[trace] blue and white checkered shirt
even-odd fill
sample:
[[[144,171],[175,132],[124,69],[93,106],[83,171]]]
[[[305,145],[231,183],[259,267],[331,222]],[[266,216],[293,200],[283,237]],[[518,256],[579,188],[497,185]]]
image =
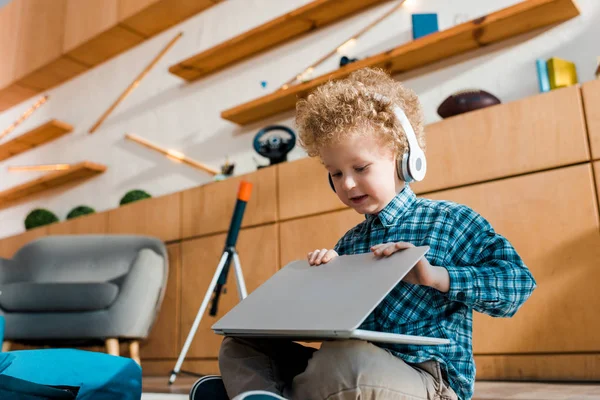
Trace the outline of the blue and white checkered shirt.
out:
[[[371,246],[389,242],[409,242],[416,246],[429,245],[430,249],[426,256],[431,265],[444,267],[448,270],[450,278],[450,289],[448,293],[442,293],[433,288],[400,282],[361,325],[361,329],[376,331],[447,338],[452,342],[448,345],[428,346],[377,344],[409,363],[421,363],[432,359],[440,362],[442,370],[450,384],[461,400],[470,399],[474,393],[475,367],[472,351],[472,310],[498,317],[511,317],[530,295],[536,286],[535,280],[511,244],[503,237],[495,232],[490,224],[480,215],[466,206],[447,201],[436,201],[416,197],[408,184],[382,211],[375,215],[367,215],[365,220],[347,232],[336,245],[335,249],[340,255],[370,252]]]

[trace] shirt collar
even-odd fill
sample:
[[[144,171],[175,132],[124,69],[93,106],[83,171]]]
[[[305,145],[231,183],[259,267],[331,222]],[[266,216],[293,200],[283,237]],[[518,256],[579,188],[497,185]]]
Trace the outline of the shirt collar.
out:
[[[414,193],[408,184],[405,184],[404,188],[377,214],[366,214],[366,218],[369,223],[371,223],[378,218],[383,226],[390,226],[395,224],[404,211],[411,207],[416,198]]]

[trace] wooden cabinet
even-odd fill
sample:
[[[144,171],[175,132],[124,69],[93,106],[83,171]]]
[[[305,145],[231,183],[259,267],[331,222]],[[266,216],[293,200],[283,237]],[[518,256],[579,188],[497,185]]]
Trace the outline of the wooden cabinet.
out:
[[[184,343],[192,325],[223,252],[226,234],[220,234],[182,242],[182,314],[180,343]],[[274,224],[244,229],[240,232],[237,247],[248,293],[250,293],[277,271],[278,256],[277,241],[278,227]],[[217,357],[222,337],[213,333],[210,327],[239,301],[234,271],[232,263],[225,289],[220,298],[217,317],[209,316],[210,303],[193,341],[188,354],[189,358],[200,358]]]
[[[240,183],[243,179],[253,184],[251,196],[246,206],[242,223],[243,227],[273,222],[277,219],[276,180],[276,169],[271,167],[261,169],[251,174],[227,179],[223,181],[212,183],[182,192],[182,229],[183,237],[186,238],[220,232],[226,232],[229,227],[236,201]]]
[[[512,102],[456,116],[426,127],[428,170],[426,178],[422,181],[413,185],[415,192],[422,193],[475,183],[530,172],[567,165],[588,160],[589,156],[580,90],[577,86],[557,90]]]
[[[493,318],[480,314],[474,314],[474,353],[479,354],[512,354],[600,352],[600,342],[594,333],[600,328],[598,313],[600,306],[600,296],[592,294],[597,292],[597,283],[600,278],[600,231],[596,198],[590,163],[441,192],[426,197],[455,201],[467,205],[485,217],[499,233],[508,238],[519,253],[537,281],[538,286],[530,298],[512,319]]]
[[[600,160],[600,78],[586,83],[582,85],[582,90],[583,102],[587,123],[588,132],[590,141],[592,159],[596,160]]]
[[[323,248],[332,249],[340,238],[350,229],[364,220],[364,216],[357,213],[351,209],[342,210],[315,216],[287,221],[280,223],[280,250],[281,258],[280,267],[284,266],[290,262],[299,259],[305,259],[308,252]]]
[[[140,348],[140,353],[142,360],[146,359],[167,358],[176,358],[181,350],[180,340],[180,324],[179,326],[181,305],[180,299],[181,287],[181,243],[168,245],[169,271],[167,285],[163,301],[158,315],[155,321],[148,339],[142,342]]]
[[[278,171],[278,188],[279,218],[282,220],[308,215],[347,208],[338,198],[329,185],[327,171],[321,163],[318,158],[305,158],[296,161],[277,165]]]
[[[155,198],[141,200],[136,202],[119,207],[108,212],[108,232],[115,234],[137,234],[153,236],[157,237],[166,242],[176,240],[180,238],[181,226],[180,209],[181,211],[181,192]]]
[[[0,240],[0,257],[5,258],[12,258],[15,253],[22,247],[28,243],[34,240],[44,236],[48,235],[48,227],[52,225],[47,226],[39,227],[14,236],[4,238]]]
[[[48,225],[48,235],[68,235],[91,234],[106,234],[108,230],[108,215],[108,212],[98,213],[82,216],[59,223]]]

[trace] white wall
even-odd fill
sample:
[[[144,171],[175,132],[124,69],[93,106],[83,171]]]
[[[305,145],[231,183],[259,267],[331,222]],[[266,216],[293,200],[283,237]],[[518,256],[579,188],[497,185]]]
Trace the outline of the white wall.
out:
[[[109,168],[105,173],[69,190],[0,211],[0,238],[24,231],[23,222],[30,209],[41,207],[50,209],[63,219],[72,208],[83,203],[100,211],[117,207],[120,198],[130,189],[141,188],[157,196],[208,183],[212,178],[202,172],[170,160],[124,139],[124,133],[134,133],[167,147],[181,150],[187,155],[218,169],[228,155],[236,164],[236,175],[256,170],[255,158],[266,164],[251,148],[253,136],[263,126],[274,123],[293,124],[293,111],[242,128],[219,117],[221,111],[258,97],[273,90],[392,7],[395,3],[387,3],[347,20],[306,36],[199,81],[189,84],[168,73],[168,66],[309,2],[311,0],[227,0],[159,35],[129,51],[48,92],[50,99],[3,141],[9,140],[54,117],[75,126],[75,131],[47,145],[0,163],[0,191],[35,178],[37,173],[7,171],[7,166],[55,163],[73,163],[85,160],[106,164]],[[485,89],[507,102],[538,93],[535,59],[556,56],[576,62],[580,83],[593,79],[600,35],[600,3],[596,0],[576,0],[581,10],[581,16],[537,35],[531,35],[477,52],[477,56],[458,57],[398,78],[414,89],[421,97],[428,123],[438,120],[436,110],[439,103],[454,91],[467,88]],[[410,40],[410,12],[438,12],[440,30],[519,2],[519,0],[407,0],[405,7],[364,36],[351,53],[363,57]],[[185,34],[145,78],[138,87],[110,116],[94,135],[86,133],[99,117],[165,45],[180,31]],[[33,104],[35,97],[0,114],[0,130],[8,126]],[[339,60],[337,56],[315,71],[316,76],[335,68]],[[306,157],[301,149],[297,148],[288,156],[290,160]],[[259,83],[264,80],[268,82],[266,90]]]

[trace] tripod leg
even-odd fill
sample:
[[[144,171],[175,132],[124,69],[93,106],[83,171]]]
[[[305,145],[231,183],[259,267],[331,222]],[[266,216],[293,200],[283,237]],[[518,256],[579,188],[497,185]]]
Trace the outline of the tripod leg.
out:
[[[236,279],[237,283],[238,293],[240,300],[242,300],[247,297],[247,292],[243,275],[240,262],[239,257],[236,251],[233,252],[233,257],[235,272]]]
[[[199,310],[197,314],[191,329],[188,335],[178,359],[175,367],[169,379],[169,384],[174,383],[177,374],[180,370],[186,355],[207,307],[218,280],[225,265],[229,254],[228,252],[224,252],[219,263]]]

